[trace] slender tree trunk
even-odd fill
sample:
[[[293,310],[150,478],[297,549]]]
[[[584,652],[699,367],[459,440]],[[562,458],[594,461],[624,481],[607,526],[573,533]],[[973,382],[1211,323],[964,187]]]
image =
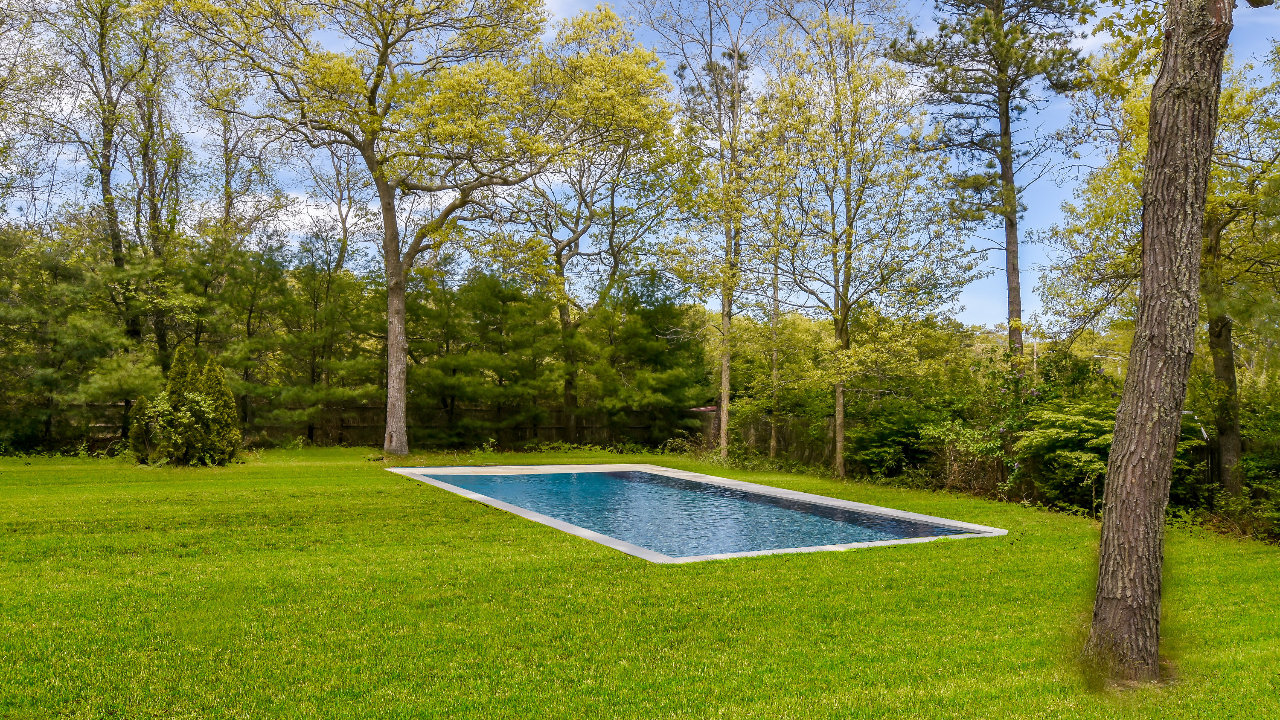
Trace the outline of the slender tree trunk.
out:
[[[1022,309],[1020,272],[1018,216],[1018,193],[1015,180],[1012,138],[1012,120],[1009,97],[1007,93],[1000,97],[1000,186],[1005,240],[1008,313],[1008,341],[1010,352],[1017,356],[1023,355]]]
[[[1231,497],[1238,497],[1244,491],[1239,465],[1243,452],[1243,446],[1240,422],[1240,408],[1233,341],[1233,321],[1224,313],[1216,313],[1209,317],[1209,349],[1213,359],[1215,383],[1215,415],[1218,475],[1224,489]]]
[[[730,340],[732,312],[732,287],[727,280],[722,292],[721,325],[720,383],[718,413],[719,451],[722,459],[728,459],[729,439],[730,365],[731,361]]]
[[[1214,376],[1215,433],[1214,438],[1216,475],[1224,490],[1232,497],[1237,497],[1244,491],[1238,465],[1242,455],[1242,439],[1240,425],[1240,408],[1233,342],[1233,322],[1226,311],[1226,301],[1221,272],[1221,237],[1224,225],[1220,223],[1210,223],[1206,233],[1201,277],[1208,317],[1208,345],[1213,362]]]
[[[564,435],[566,443],[577,443],[577,396],[576,392],[578,371],[576,354],[572,345],[575,330],[568,303],[561,303],[557,309],[561,326],[563,357],[565,364],[565,374],[563,385]]]
[[[834,441],[833,471],[836,478],[845,478],[844,448],[845,444],[845,383],[841,381],[835,384],[834,390],[835,398],[834,421],[833,425]]]
[[[124,242],[112,177],[114,170],[114,128],[104,123],[102,129],[103,135],[98,166],[100,191],[102,199],[105,224],[114,268],[122,273],[127,265]],[[142,319],[135,309],[134,295],[131,280],[120,277],[121,288],[120,303],[127,337],[134,341],[141,340],[143,332]]]
[[[162,371],[168,372],[172,359],[172,350],[170,346],[166,314],[158,310],[153,316],[153,330],[155,335],[158,357]]]
[[[157,143],[160,127],[165,122],[155,98],[146,98],[139,102],[139,117],[142,127],[142,136],[138,149],[143,184],[140,190],[145,197],[146,215],[145,230],[152,257],[158,265],[158,272],[164,275],[167,251],[167,241],[171,233],[165,224],[164,208],[168,186],[168,172],[161,172]],[[161,368],[167,370],[171,359],[168,320],[163,303],[159,303],[151,316]],[[164,169],[176,173],[177,169],[169,165]]]
[[[1170,0],[1160,73],[1152,90],[1149,143],[1143,187],[1142,259],[1141,291],[1133,344],[1108,465],[1096,597],[1087,654],[1115,680],[1150,681],[1159,679],[1159,637],[1163,533],[1171,475],[1194,344],[1205,201],[1216,123],[1223,60],[1231,27],[1232,0]]]
[[[846,386],[843,378],[834,385],[834,448],[833,471],[836,478],[844,478],[846,474],[844,451],[845,446],[846,402]],[[846,358],[851,348],[851,333],[846,320],[837,319],[835,328],[836,338],[843,353]]]
[[[121,428],[121,441],[128,441],[130,429],[130,420],[131,410],[133,403],[131,399],[127,398],[124,401],[124,411]]]
[[[407,432],[407,362],[406,295],[407,269],[402,261],[398,223],[394,197],[395,189],[379,177],[380,173],[371,167],[378,193],[384,233],[383,242],[384,268],[387,287],[387,384],[384,452],[393,455],[407,455],[409,450]]]
[[[775,253],[772,281],[771,334],[770,371],[771,383],[769,456],[772,460],[777,457],[778,445],[778,431],[777,424],[780,376],[779,361],[778,334],[780,318],[779,271]]]

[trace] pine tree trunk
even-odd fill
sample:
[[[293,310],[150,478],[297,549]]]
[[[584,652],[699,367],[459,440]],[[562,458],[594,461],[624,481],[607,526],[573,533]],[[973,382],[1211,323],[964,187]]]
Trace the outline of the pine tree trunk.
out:
[[[1096,597],[1087,654],[1116,681],[1151,681],[1159,678],[1159,633],[1164,520],[1198,317],[1198,289],[1204,213],[1224,54],[1231,27],[1232,0],[1170,0],[1160,73],[1152,90],[1149,143],[1143,187],[1141,291],[1133,343],[1108,466]]]
[[[1224,490],[1232,497],[1239,497],[1244,490],[1239,465],[1243,450],[1240,423],[1240,408],[1232,332],[1232,319],[1224,313],[1214,313],[1209,318],[1208,343],[1214,366],[1215,390],[1215,416],[1218,476]]]
[[[162,371],[168,373],[172,357],[172,349],[170,346],[166,313],[162,311],[156,311],[152,317],[158,358]]]
[[[1008,343],[1010,352],[1016,356],[1023,355],[1022,311],[1020,273],[1020,257],[1018,219],[1018,194],[1015,180],[1012,135],[1012,117],[1010,109],[1010,98],[1006,94],[1001,96],[1000,119],[1000,163],[1001,177],[1000,188],[1005,239],[1008,323]]]

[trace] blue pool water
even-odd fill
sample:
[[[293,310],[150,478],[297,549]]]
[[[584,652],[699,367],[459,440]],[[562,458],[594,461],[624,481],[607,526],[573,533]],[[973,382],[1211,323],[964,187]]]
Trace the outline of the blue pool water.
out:
[[[425,474],[455,486],[529,510],[675,558],[962,534],[973,531],[783,498],[640,471],[476,475],[430,474]]]

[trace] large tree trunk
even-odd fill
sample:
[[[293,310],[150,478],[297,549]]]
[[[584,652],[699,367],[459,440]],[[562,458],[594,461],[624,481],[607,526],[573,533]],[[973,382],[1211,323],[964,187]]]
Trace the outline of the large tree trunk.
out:
[[[375,178],[384,232],[383,243],[384,267],[387,290],[387,384],[384,453],[396,455],[408,455],[407,418],[407,367],[406,286],[408,269],[402,262],[398,221],[395,204],[395,189],[381,179],[379,170],[372,163],[370,169]]]
[[[1231,27],[1232,0],[1170,0],[1160,73],[1152,90],[1149,143],[1143,187],[1142,259],[1141,290],[1135,332],[1106,478],[1097,592],[1087,652],[1114,680],[1149,681],[1159,679],[1159,635],[1163,532],[1172,468],[1194,344],[1204,211],[1224,55]]]
[[[1240,406],[1232,335],[1233,323],[1226,310],[1226,302],[1221,273],[1221,224],[1211,224],[1206,233],[1201,277],[1208,317],[1208,345],[1212,359],[1214,372],[1215,468],[1219,481],[1230,496],[1237,497],[1242,493],[1243,486],[1238,467],[1242,454],[1242,441],[1240,425]]]
[[[1003,222],[1005,236],[1008,322],[1008,343],[1010,352],[1020,357],[1023,353],[1022,311],[1021,294],[1018,219],[1018,194],[1015,180],[1012,135],[1012,117],[1010,109],[1010,99],[1007,93],[1001,96],[1000,119],[1000,185]]]

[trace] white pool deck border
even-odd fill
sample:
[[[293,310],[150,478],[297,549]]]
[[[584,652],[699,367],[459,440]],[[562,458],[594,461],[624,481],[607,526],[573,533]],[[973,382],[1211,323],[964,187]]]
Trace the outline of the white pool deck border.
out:
[[[398,467],[387,470],[461,496],[655,563],[674,564],[765,555],[849,550],[862,548],[928,542],[937,540],[1004,536],[1007,530],[780,488],[647,464],[560,464],[554,465],[498,466]],[[460,475],[480,475],[609,472],[641,471],[764,495],[949,527],[968,531],[960,534],[844,544],[788,548],[682,557],[673,557],[518,506],[450,484],[441,478]]]

